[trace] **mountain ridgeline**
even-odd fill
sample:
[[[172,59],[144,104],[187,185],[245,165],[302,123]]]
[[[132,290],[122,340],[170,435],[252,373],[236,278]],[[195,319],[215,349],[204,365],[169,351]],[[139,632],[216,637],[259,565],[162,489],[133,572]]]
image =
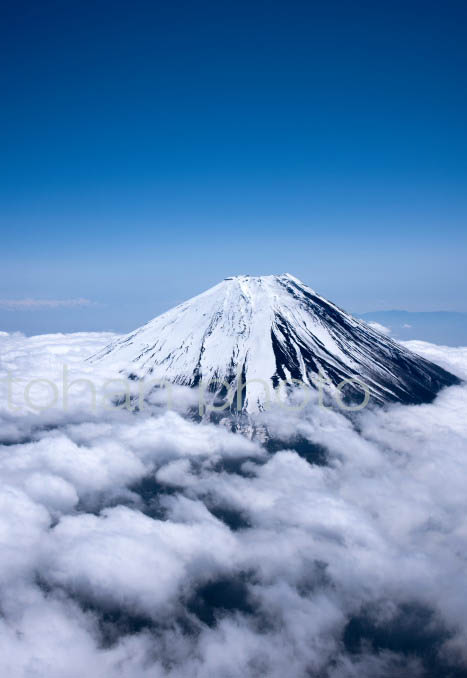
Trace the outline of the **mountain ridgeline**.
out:
[[[285,382],[319,388],[323,383],[333,390],[340,388],[347,401],[362,400],[362,390],[357,383],[363,383],[373,403],[397,402],[408,404],[430,402],[443,387],[459,383],[459,379],[436,365],[411,352],[398,343],[347,313],[290,274],[262,276],[240,276],[227,278],[212,288],[155,318],[145,325],[116,340],[88,360],[93,363],[99,362],[109,366],[132,379],[157,380],[193,387],[208,383],[211,392],[224,396],[228,385],[233,391],[240,382],[241,399],[236,399],[244,413],[254,413],[266,409],[270,397],[267,391],[278,388]]]

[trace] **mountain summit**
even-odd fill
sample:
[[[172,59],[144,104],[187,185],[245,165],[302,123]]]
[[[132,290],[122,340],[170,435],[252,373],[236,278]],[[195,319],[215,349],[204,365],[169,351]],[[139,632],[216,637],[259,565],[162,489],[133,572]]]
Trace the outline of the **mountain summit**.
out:
[[[244,275],[226,278],[214,287],[155,318],[142,327],[118,339],[90,358],[89,362],[102,362],[118,370],[132,379],[158,379],[188,386],[210,383],[210,390],[220,394],[240,376],[243,383],[241,405],[244,412],[252,412],[264,409],[267,388],[277,388],[281,382],[295,380],[315,388],[324,381],[334,389],[345,382],[348,387],[345,393],[355,396],[358,390],[354,381],[363,382],[372,398],[378,402],[418,403],[431,401],[442,387],[459,383],[459,379],[438,366],[412,353],[396,342],[345,312],[290,274],[262,276]]]

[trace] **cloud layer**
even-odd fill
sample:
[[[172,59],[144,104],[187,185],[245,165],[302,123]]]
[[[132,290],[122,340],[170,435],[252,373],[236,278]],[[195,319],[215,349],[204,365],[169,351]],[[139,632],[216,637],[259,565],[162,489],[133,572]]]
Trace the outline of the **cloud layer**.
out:
[[[73,308],[93,305],[93,302],[85,298],[65,299],[41,299],[28,298],[24,299],[0,299],[0,309],[7,310],[38,310],[64,308]]]
[[[109,334],[23,336],[0,335],[0,378],[15,377],[9,394],[6,380],[1,394],[0,507],[0,666],[3,674],[18,677],[79,678],[246,677],[449,676],[467,676],[467,540],[465,479],[467,470],[467,388],[460,386],[447,389],[430,405],[367,410],[351,421],[338,412],[310,405],[304,413],[267,417],[276,442],[274,451],[214,424],[193,422],[157,402],[138,415],[117,407],[91,407],[86,383],[73,385],[68,406],[41,410],[24,406],[24,385],[35,379],[56,380],[66,362],[73,377],[101,382],[112,375],[97,372],[81,360],[109,342]],[[467,351],[411,341],[410,348],[467,378]],[[48,398],[46,383],[34,390],[35,405]],[[191,395],[178,401],[188,408]]]

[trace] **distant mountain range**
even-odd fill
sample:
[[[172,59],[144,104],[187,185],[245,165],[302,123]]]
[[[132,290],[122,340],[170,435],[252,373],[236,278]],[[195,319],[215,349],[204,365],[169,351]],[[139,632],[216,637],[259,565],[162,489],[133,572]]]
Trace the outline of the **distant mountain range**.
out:
[[[416,339],[438,344],[453,346],[467,346],[467,313],[443,311],[431,312],[413,312],[401,310],[390,310],[369,312],[357,315],[367,322],[376,322],[388,328],[392,337],[402,341]]]

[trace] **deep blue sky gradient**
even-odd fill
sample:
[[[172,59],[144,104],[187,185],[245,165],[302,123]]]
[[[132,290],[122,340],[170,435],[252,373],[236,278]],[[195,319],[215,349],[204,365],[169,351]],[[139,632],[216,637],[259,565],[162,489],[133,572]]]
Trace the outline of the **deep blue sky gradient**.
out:
[[[0,310],[0,322],[26,331],[62,328],[127,330],[231,274],[293,273],[342,306],[354,311],[389,309],[466,311],[467,123],[467,4],[463,2],[147,2],[51,1],[3,3],[0,25],[1,256],[0,299],[47,299],[90,298],[96,306],[70,310],[16,312]]]

